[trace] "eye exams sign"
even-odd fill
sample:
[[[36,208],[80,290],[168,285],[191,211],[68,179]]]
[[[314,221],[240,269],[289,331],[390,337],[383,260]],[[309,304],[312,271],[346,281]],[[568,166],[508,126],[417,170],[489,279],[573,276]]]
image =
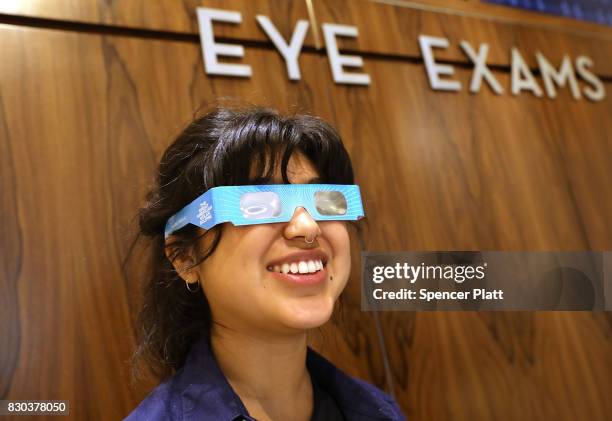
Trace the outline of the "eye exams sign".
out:
[[[215,40],[213,29],[213,21],[238,24],[242,21],[241,12],[207,8],[196,8],[206,74],[249,78],[252,74],[252,67],[246,64],[224,63],[219,60],[221,56],[240,58],[244,57],[244,49],[242,45],[220,43]],[[536,58],[546,94],[550,98],[556,98],[556,87],[564,87],[568,84],[574,99],[581,99],[582,95],[593,101],[602,101],[606,96],[604,84],[592,71],[593,63],[591,58],[580,54],[573,62],[567,54],[557,69],[538,51]],[[359,69],[363,67],[363,60],[361,56],[341,54],[337,44],[337,37],[358,37],[358,29],[354,26],[323,23],[322,28],[328,57],[334,81],[339,84],[370,85],[371,79],[367,73],[348,72],[347,68]],[[289,80],[301,80],[301,74],[298,61],[309,26],[309,21],[299,20],[294,29],[291,39],[287,42],[267,16],[257,15],[255,19],[275,46],[285,61]],[[419,35],[419,45],[424,61],[430,85],[435,90],[450,91],[460,91],[462,87],[461,82],[453,79],[454,71],[453,66],[436,62],[433,49],[449,48],[449,39],[424,35]],[[477,52],[471,44],[464,40],[459,43],[462,50],[474,66],[469,87],[469,92],[476,93],[481,89],[483,79],[497,95],[503,94],[504,90],[486,64],[489,47],[487,43],[479,44]],[[543,97],[543,91],[521,54],[516,48],[511,48],[511,93],[516,96],[525,90],[539,97]],[[582,79],[582,86],[578,83],[578,79]]]

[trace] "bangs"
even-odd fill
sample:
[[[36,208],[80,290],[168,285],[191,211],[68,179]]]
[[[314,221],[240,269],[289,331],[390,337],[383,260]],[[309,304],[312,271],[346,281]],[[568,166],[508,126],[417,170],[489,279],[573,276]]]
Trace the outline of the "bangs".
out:
[[[317,173],[321,183],[332,184],[354,184],[354,178],[349,156],[338,134],[329,124],[318,118],[306,115],[282,117],[270,110],[262,109],[243,115],[235,115],[223,128],[219,134],[218,141],[214,148],[212,164],[214,186],[229,185],[267,184],[273,183],[274,175],[279,166],[283,184],[288,184],[287,167],[292,155],[300,152],[311,162]]]

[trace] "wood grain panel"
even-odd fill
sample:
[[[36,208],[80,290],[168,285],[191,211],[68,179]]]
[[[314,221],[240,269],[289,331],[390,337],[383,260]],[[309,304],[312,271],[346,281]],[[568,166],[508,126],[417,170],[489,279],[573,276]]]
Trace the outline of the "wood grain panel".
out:
[[[434,49],[436,59],[471,63],[459,46],[460,40],[467,40],[477,51],[479,43],[488,43],[490,47],[487,63],[496,65],[509,66],[511,59],[511,47],[517,47],[530,67],[536,67],[535,53],[539,50],[555,65],[560,64],[564,54],[569,54],[573,59],[579,55],[587,55],[595,61],[594,71],[598,74],[612,76],[612,29],[604,30],[600,33],[569,33],[551,27],[545,28],[501,22],[496,20],[434,11],[411,7],[409,2],[388,4],[364,0],[313,0],[317,21],[353,25],[359,29],[358,38],[344,38],[339,45],[348,50],[414,57],[421,57],[418,38],[421,34],[447,38],[452,45],[447,49]]]
[[[31,0],[15,2],[0,2],[0,12],[10,15],[117,26],[162,31],[198,34],[196,8],[201,6],[241,12],[243,20],[241,24],[215,22],[215,34],[220,37],[227,37],[263,41],[270,41],[254,19],[257,14],[263,14],[270,17],[281,34],[289,40],[298,19],[309,19],[305,0],[160,0],[153,1],[139,0],[117,1],[95,0]],[[305,42],[312,44],[311,33]]]
[[[103,164],[107,149],[104,138],[108,115],[105,103],[105,82],[102,55],[93,53],[100,45],[88,43],[86,38],[50,31],[28,38],[30,30],[3,28],[1,37],[2,51],[12,58],[3,64],[0,84],[5,105],[3,117],[7,123],[9,144],[13,147],[9,158],[14,164],[15,202],[20,213],[19,225],[23,238],[23,248],[19,257],[23,268],[13,280],[18,285],[18,300],[10,304],[19,308],[18,318],[9,321],[20,329],[10,338],[18,343],[18,359],[5,398],[71,399],[71,413],[75,419],[84,419],[104,411],[114,418],[121,416],[117,409],[125,406],[130,396],[127,382],[118,382],[117,374],[124,370],[125,358],[133,345],[121,279],[115,253],[105,249],[104,243],[112,236],[99,234],[109,229],[108,168]],[[93,83],[95,73],[99,76],[98,83]]]
[[[0,343],[0,356],[0,396],[5,396],[8,391],[16,362],[18,357],[19,343],[19,309],[17,298],[17,280],[21,271],[22,237],[19,220],[19,212],[16,199],[16,187],[15,166],[12,160],[12,146],[9,140],[8,127],[5,117],[3,96],[0,92],[0,217],[3,221],[0,227],[0,292],[0,335],[3,339]]]

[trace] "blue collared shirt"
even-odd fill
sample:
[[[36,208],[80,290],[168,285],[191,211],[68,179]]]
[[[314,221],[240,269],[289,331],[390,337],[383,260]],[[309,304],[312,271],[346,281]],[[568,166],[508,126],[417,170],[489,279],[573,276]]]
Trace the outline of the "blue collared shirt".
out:
[[[176,374],[153,390],[125,420],[130,421],[153,421],[157,420],[206,421],[257,421],[249,415],[240,398],[234,391],[222,372],[212,352],[208,338],[203,336],[191,349],[184,365]],[[347,421],[370,421],[375,420],[406,421],[396,402],[387,394],[369,383],[345,374],[322,356],[308,346],[306,364],[313,381],[318,382],[333,398]]]

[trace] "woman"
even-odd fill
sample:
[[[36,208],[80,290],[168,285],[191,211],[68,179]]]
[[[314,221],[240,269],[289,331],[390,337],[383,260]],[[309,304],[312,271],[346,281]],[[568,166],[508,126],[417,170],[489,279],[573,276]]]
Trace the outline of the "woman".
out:
[[[272,110],[257,108],[238,110],[219,108],[192,122],[166,151],[160,163],[157,184],[148,197],[148,205],[140,211],[141,233],[152,238],[154,269],[145,292],[145,301],[140,316],[140,343],[135,355],[148,361],[164,381],[128,416],[128,420],[337,420],[404,420],[394,399],[372,385],[346,375],[307,346],[307,331],[327,322],[349,277],[351,262],[346,212],[360,208],[360,202],[343,200],[343,193],[326,191],[323,202],[332,213],[319,210],[320,203],[302,203],[292,192],[329,184],[352,185],[354,181],[350,159],[337,133],[326,122],[311,116],[282,117]],[[194,201],[225,190],[229,195],[237,188],[222,186],[290,185],[284,197],[269,200],[287,215],[280,223],[270,219],[233,224],[240,218],[250,218],[240,198],[242,215],[226,217],[220,224],[215,206],[225,202],[216,195],[217,205]]]

